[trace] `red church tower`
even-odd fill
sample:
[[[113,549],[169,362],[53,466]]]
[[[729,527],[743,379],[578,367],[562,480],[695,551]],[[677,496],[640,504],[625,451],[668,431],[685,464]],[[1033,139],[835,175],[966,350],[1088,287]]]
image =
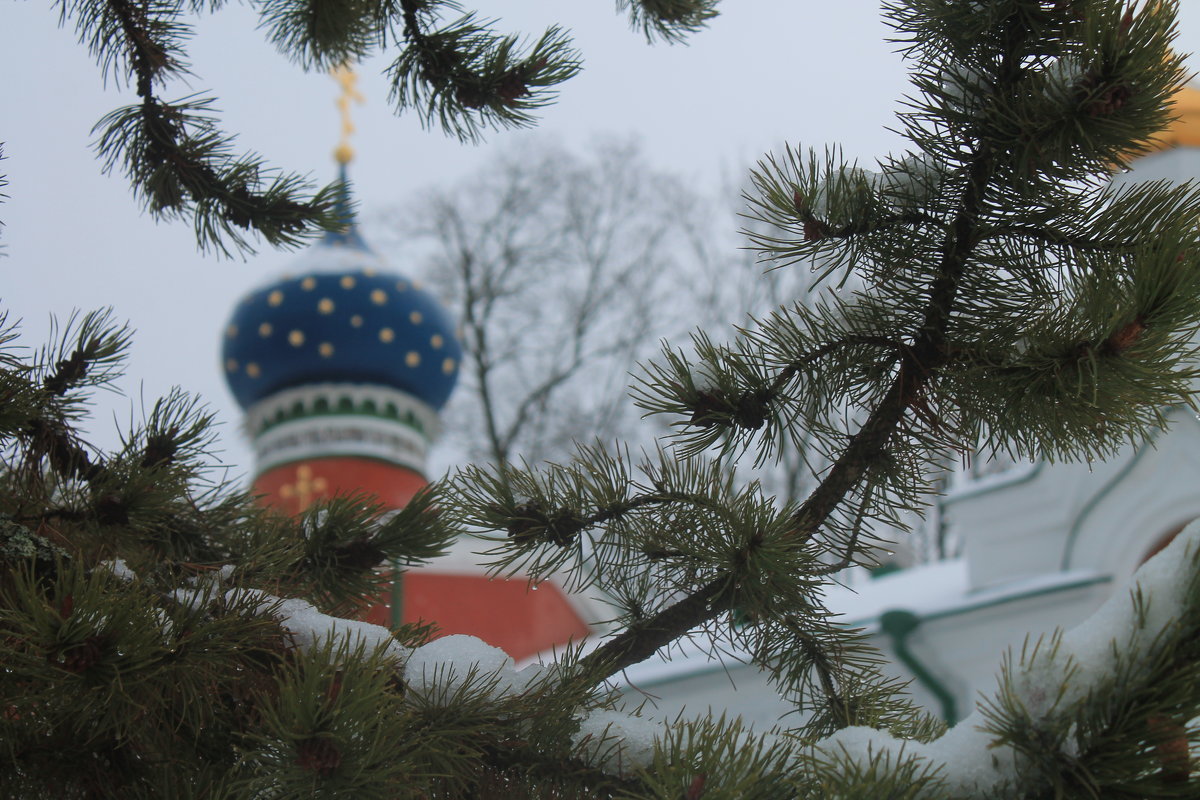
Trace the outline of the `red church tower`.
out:
[[[402,507],[425,483],[426,451],[439,432],[439,413],[457,381],[462,352],[453,321],[443,306],[417,283],[391,271],[367,245],[353,220],[344,231],[329,234],[300,256],[291,273],[248,294],[236,307],[224,333],[223,361],[229,388],[245,412],[245,427],[257,453],[253,489],[268,504],[297,514],[317,499],[352,493],[371,494],[387,506]],[[428,567],[404,573],[366,618],[381,625],[421,619],[437,623],[443,634],[471,633],[521,659],[586,636],[589,629],[574,603],[556,586],[543,584],[535,593],[522,579],[490,579],[463,553]],[[345,141],[337,150],[343,177],[352,153]]]

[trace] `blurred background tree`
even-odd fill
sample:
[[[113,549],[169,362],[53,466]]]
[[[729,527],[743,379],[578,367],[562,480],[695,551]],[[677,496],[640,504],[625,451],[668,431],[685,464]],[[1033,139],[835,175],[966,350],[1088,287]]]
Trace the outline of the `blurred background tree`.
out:
[[[421,192],[406,208],[386,214],[378,237],[385,250],[402,251],[404,261],[457,312],[466,353],[461,385],[447,412],[447,452],[486,462],[560,460],[572,453],[576,441],[621,439],[653,447],[653,431],[636,423],[640,414],[625,394],[629,376],[638,362],[652,356],[660,339],[677,336],[715,312],[698,293],[717,279],[710,266],[694,258],[702,235],[712,238],[712,206],[681,179],[650,167],[635,141],[606,140],[582,156],[548,141],[535,141],[505,152],[490,167],[453,187]]]

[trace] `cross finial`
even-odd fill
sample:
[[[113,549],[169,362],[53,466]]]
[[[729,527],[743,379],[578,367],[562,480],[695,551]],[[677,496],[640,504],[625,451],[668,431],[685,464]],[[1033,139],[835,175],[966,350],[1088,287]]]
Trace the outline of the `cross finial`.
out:
[[[341,139],[334,151],[334,158],[343,166],[349,163],[354,157],[354,152],[349,142],[350,135],[356,131],[350,113],[352,101],[362,104],[365,99],[357,87],[358,76],[346,62],[331,69],[331,75],[338,82],[342,89],[342,93],[338,98],[336,103],[341,115]]]

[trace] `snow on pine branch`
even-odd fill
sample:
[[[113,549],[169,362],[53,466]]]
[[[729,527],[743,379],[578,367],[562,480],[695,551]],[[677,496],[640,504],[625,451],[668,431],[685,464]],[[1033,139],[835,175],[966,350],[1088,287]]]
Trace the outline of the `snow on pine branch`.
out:
[[[337,651],[344,646],[351,650],[359,648],[369,651],[382,647],[386,656],[403,663],[413,650],[397,642],[388,628],[366,622],[327,615],[308,602],[297,598],[279,598],[258,589],[246,588],[234,588],[223,593],[226,606],[247,608],[251,613],[272,615],[290,636],[295,647],[306,653],[325,646]],[[213,596],[210,590],[203,588],[192,590],[176,590],[173,594],[176,600],[187,605],[206,604]]]
[[[872,764],[894,764],[916,758],[937,769],[951,795],[984,796],[1021,783],[1028,760],[1012,746],[998,741],[995,731],[1002,696],[1009,695],[1008,707],[1019,707],[1034,726],[1071,732],[1058,738],[1065,757],[1078,757],[1077,731],[1070,725],[1071,713],[1091,697],[1103,696],[1116,675],[1150,675],[1150,667],[1177,638],[1181,617],[1195,614],[1193,599],[1200,565],[1200,519],[1186,527],[1172,543],[1135,572],[1128,592],[1117,592],[1087,620],[1069,632],[1043,640],[1006,669],[999,695],[938,739],[928,743],[893,738],[888,732],[860,726],[843,729],[818,743],[818,748],[831,763],[850,762],[867,769]]]
[[[175,590],[172,598],[189,607],[205,606],[216,596],[222,596],[227,607],[242,607],[255,614],[269,614],[287,631],[296,647],[306,653],[323,647],[373,650],[380,647],[399,664],[410,698],[433,705],[451,705],[462,690],[494,701],[528,692],[553,680],[553,668],[535,663],[516,671],[513,660],[502,649],[491,646],[476,637],[458,634],[442,637],[413,650],[398,643],[386,627],[324,614],[306,601],[296,598],[279,598],[255,588],[233,588],[220,593],[220,584],[231,576],[232,568],[196,582],[197,588]],[[580,716],[580,726],[572,741],[583,758],[610,774],[625,775],[652,763],[656,741],[666,732],[662,725],[632,714],[598,708]],[[106,563],[104,567],[126,581],[137,578],[122,562]]]
[[[553,679],[553,668],[535,664],[516,671],[512,659],[501,649],[488,645],[476,637],[458,634],[442,637],[414,650],[404,670],[404,679],[411,696],[434,705],[448,705],[459,692],[465,689],[477,694],[482,693],[494,700],[527,692]],[[580,715],[580,727],[571,740],[577,752],[589,763],[610,774],[627,775],[633,770],[644,768],[653,762],[656,741],[666,732],[662,724],[623,711],[596,709]]]
[[[439,638],[413,651],[404,668],[404,679],[410,693],[433,705],[447,705],[462,688],[470,685],[473,690],[485,692],[492,700],[526,692],[548,676],[549,668],[538,664],[532,664],[518,671],[514,669],[514,662],[503,649],[491,646],[474,636],[455,634]]]

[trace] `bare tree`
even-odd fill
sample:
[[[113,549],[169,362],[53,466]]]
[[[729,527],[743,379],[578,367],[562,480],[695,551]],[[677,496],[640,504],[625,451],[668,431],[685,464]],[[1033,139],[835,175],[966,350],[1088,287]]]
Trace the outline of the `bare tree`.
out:
[[[465,362],[459,389],[447,412],[447,438],[467,457],[497,462],[523,458],[533,461],[564,457],[576,439],[631,437],[637,413],[625,396],[628,375],[638,360],[657,351],[659,340],[694,325],[698,295],[688,274],[706,206],[678,178],[650,168],[635,141],[600,142],[584,157],[545,140],[506,152],[486,170],[451,188],[425,193],[389,227],[389,235],[418,250],[408,268],[452,305],[460,319]]]

